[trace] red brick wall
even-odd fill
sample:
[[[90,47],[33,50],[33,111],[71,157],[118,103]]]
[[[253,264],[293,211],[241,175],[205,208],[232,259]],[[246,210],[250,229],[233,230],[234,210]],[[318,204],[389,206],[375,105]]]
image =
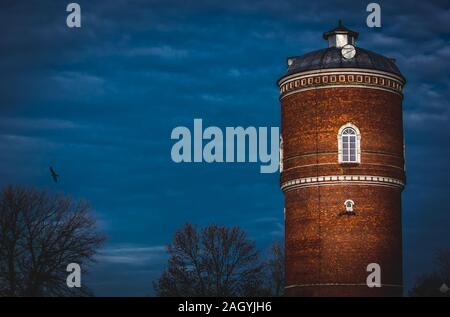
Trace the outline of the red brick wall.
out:
[[[286,285],[323,284],[364,284],[359,286],[340,285],[328,286],[294,287],[286,289],[286,294],[292,296],[382,296],[401,295],[402,289],[398,287],[369,288],[365,286],[367,274],[366,268],[368,264],[374,262],[381,265],[381,284],[402,284],[401,221],[401,189],[387,186],[354,184],[339,185],[313,186],[288,191],[285,195],[286,221]],[[343,87],[311,90],[296,93],[282,99],[283,171],[281,175],[281,183],[298,178],[331,175],[359,175],[384,176],[404,180],[403,161],[402,97],[394,93],[375,89]],[[338,164],[338,151],[337,136],[339,128],[349,122],[357,126],[361,133],[361,164]],[[355,215],[342,215],[346,199],[353,199]]]

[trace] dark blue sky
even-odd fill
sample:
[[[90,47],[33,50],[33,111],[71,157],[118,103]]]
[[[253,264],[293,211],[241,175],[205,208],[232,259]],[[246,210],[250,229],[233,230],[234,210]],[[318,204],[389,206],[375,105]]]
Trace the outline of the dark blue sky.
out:
[[[174,164],[170,157],[172,128],[181,125],[192,127],[194,118],[202,118],[205,126],[279,126],[280,113],[276,81],[286,68],[286,57],[325,47],[322,32],[333,28],[339,19],[361,34],[357,45],[394,58],[408,81],[405,91],[404,110],[408,185],[403,196],[404,232],[404,263],[406,284],[409,288],[417,275],[431,269],[434,252],[441,247],[450,247],[449,231],[450,217],[450,113],[449,109],[450,9],[447,1],[379,1],[382,7],[382,29],[368,29],[365,24],[367,1],[217,1],[213,0],[103,1],[78,1],[82,9],[82,29],[67,29],[65,7],[70,1],[40,1],[11,0],[0,3],[0,185],[15,184],[46,187],[92,201],[101,229],[110,237],[85,282],[99,295],[144,295],[153,293],[151,283],[159,274],[166,261],[164,247],[171,239],[173,232],[187,221],[200,225],[212,223],[242,226],[261,248],[283,237],[283,197],[278,185],[278,174],[259,174],[259,164]],[[61,174],[60,183],[53,185],[48,170],[50,164]]]

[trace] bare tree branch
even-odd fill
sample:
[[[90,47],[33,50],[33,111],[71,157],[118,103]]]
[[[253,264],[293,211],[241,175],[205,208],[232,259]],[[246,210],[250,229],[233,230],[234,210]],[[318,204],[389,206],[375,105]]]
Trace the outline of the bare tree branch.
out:
[[[187,224],[175,233],[173,241],[168,247],[169,257],[168,266],[154,286],[159,296],[263,296],[270,295],[265,281],[266,263],[260,260],[259,252],[256,247],[254,242],[248,239],[244,231],[237,227],[228,228],[223,226],[211,225],[199,230],[191,224]]]
[[[87,202],[83,201],[73,202],[71,198],[60,195],[54,196],[45,191],[19,187],[7,186],[0,195],[0,295],[7,296],[51,296],[86,295],[91,293],[86,288],[76,289],[67,288],[66,281],[67,273],[66,268],[69,263],[88,264],[92,261],[97,249],[105,238],[97,232],[96,221],[90,214],[91,208]]]

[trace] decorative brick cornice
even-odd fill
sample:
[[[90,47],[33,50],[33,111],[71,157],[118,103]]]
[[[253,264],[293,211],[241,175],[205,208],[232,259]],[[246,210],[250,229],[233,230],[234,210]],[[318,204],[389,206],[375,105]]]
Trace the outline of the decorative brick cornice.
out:
[[[382,176],[354,175],[331,175],[327,176],[323,176],[300,178],[295,179],[282,183],[281,188],[284,193],[290,190],[304,187],[319,186],[339,185],[346,184],[352,184],[373,185],[395,187],[403,189],[404,185],[404,182],[398,179]]]
[[[402,96],[402,92],[404,81],[401,77],[388,73],[379,71],[360,69],[342,69],[328,70],[322,70],[307,72],[291,75],[281,79],[278,84],[280,88],[280,99],[297,92],[315,89],[338,87],[351,87],[377,89],[392,92]]]

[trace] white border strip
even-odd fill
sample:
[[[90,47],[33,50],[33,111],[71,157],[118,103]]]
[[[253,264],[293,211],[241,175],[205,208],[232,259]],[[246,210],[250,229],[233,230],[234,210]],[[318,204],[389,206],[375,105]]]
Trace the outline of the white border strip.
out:
[[[392,73],[368,69],[348,68],[336,68],[334,69],[323,69],[297,73],[285,77],[279,80],[277,83],[280,89],[283,86],[298,80],[313,78],[318,76],[329,76],[350,75],[359,76],[357,75],[366,76],[374,76],[381,77],[387,80],[391,80],[398,83],[403,88],[405,81],[404,79]],[[339,83],[334,84],[330,82],[324,83],[322,82],[318,84],[315,83],[306,87],[296,87],[289,91],[288,92],[280,93],[280,100],[294,93],[316,89],[345,87],[356,88],[361,88],[376,89],[395,93],[402,96],[402,89],[398,90],[391,87],[386,87],[383,85],[367,83],[364,81],[360,83],[356,82],[353,84],[344,84],[346,83],[338,84]]]
[[[357,175],[331,175],[329,176],[323,176],[300,178],[294,179],[283,183],[281,186],[282,191],[287,191],[295,188],[304,187],[316,186],[333,185],[338,185],[351,183],[352,184],[365,184],[396,187],[403,188],[405,184],[400,180],[393,178],[381,176]]]
[[[400,96],[404,96],[400,92],[390,89],[385,88],[378,86],[373,85],[373,86],[366,85],[360,84],[362,85],[348,84],[341,84],[339,85],[331,85],[313,86],[305,88],[299,88],[283,94],[284,95],[280,96],[280,100],[284,99],[286,97],[295,93],[311,90],[317,89],[336,88],[346,88],[344,87],[351,88],[360,88],[373,89],[385,91],[389,92],[394,93]]]
[[[367,284],[361,283],[318,283],[316,284],[296,284],[285,286],[285,289],[300,287],[306,287],[325,286],[366,286],[367,288]],[[396,287],[403,288],[403,285],[397,284],[381,284],[382,287]]]
[[[397,75],[392,73],[373,69],[359,68],[348,68],[342,67],[344,68],[327,68],[295,73],[290,75],[282,78],[278,81],[279,87],[288,81],[289,81],[298,77],[312,77],[310,75],[314,75],[321,74],[319,75],[338,74],[351,74],[384,75],[385,79],[387,76],[389,79],[394,78],[401,82],[401,83],[405,84],[405,80]]]

